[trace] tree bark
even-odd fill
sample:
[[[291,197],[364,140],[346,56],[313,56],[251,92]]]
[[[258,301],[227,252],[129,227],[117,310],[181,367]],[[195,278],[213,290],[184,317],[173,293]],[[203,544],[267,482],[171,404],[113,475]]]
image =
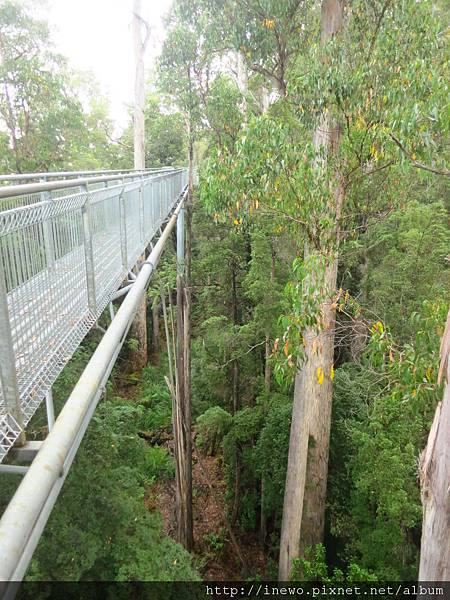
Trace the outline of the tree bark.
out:
[[[144,116],[145,96],[144,67],[144,54],[148,39],[149,27],[143,20],[141,14],[141,0],[134,0],[133,9],[133,15],[132,28],[135,63],[135,91],[134,114],[134,169],[145,169],[145,120]],[[142,37],[142,26],[144,23],[146,27],[146,35],[144,40]]]
[[[190,375],[191,361],[190,343],[191,334],[191,253],[193,170],[193,142],[191,131],[189,131],[189,177],[187,202],[184,208],[185,214],[185,236],[184,263],[177,266],[177,325],[176,368],[177,374],[175,410],[173,412],[173,423],[175,444],[176,486],[177,540],[188,550],[192,550],[193,546],[192,478],[192,449],[191,426],[191,379]]]
[[[294,558],[301,556],[306,547],[315,545],[323,540],[331,415],[332,395],[332,370],[334,351],[335,314],[331,300],[327,300],[321,307],[322,329],[318,335],[312,330],[305,331],[305,359],[296,377],[292,418],[280,545],[279,579],[285,581],[289,579]],[[321,39],[323,44],[342,29],[343,8],[341,0],[322,0]],[[323,115],[314,136],[315,148],[330,153],[336,152],[339,141],[339,127],[328,113]],[[345,192],[336,174],[331,183],[334,199],[333,215],[336,220],[335,241],[337,247],[339,236],[338,222]],[[326,288],[331,292],[336,289],[337,275],[337,257],[329,250],[325,273]]]
[[[144,81],[144,54],[148,39],[148,26],[145,40],[142,39],[142,29],[143,21],[141,15],[141,4],[140,0],[134,0],[133,11],[133,40],[135,60],[135,92],[134,115],[134,169],[145,169],[145,156],[144,152],[145,140],[144,115],[145,94]],[[147,364],[148,358],[147,335],[147,297],[144,295],[137,311],[136,316],[132,325],[130,336],[137,340],[137,348],[133,351],[131,360],[134,370],[140,370]],[[146,259],[141,257],[142,261]]]
[[[158,298],[155,298],[152,307],[152,323],[151,356],[151,360],[153,364],[157,365],[159,361],[160,332],[160,302]]]
[[[133,371],[140,371],[146,366],[148,359],[147,330],[147,297],[145,293],[138,308],[131,327],[129,337],[137,341],[137,348],[132,350],[130,362],[131,362]],[[139,270],[137,265],[134,269],[135,273],[138,274]],[[139,260],[144,261],[146,256],[142,255]]]
[[[433,423],[429,435],[427,445],[421,457],[420,471],[421,493],[423,509],[423,517],[419,577],[419,581],[450,581],[450,363],[448,359],[450,351],[450,310],[447,319],[447,323],[441,346],[441,356],[440,377],[444,375],[445,383],[443,400],[437,406]]]

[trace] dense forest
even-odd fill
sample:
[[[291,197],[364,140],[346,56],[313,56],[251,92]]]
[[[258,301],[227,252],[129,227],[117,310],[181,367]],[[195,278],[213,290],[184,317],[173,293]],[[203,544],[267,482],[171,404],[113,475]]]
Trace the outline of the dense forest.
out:
[[[166,383],[169,366],[163,316],[176,313],[176,249],[168,248],[148,292],[149,363],[136,372],[132,358],[135,342],[131,336],[120,356],[31,564],[27,580],[114,581],[143,580],[213,580],[412,581],[418,578],[423,513],[418,466],[444,385],[437,383],[440,347],[450,298],[449,93],[448,6],[445,0],[174,0],[166,21],[166,37],[156,68],[148,74],[145,109],[145,166],[195,166],[195,184],[188,210],[191,233],[189,294],[191,305],[190,401],[192,406],[192,472],[193,540],[180,535],[174,499],[176,494],[171,395]],[[3,173],[133,167],[133,122],[118,136],[92,75],[73,71],[68,61],[54,50],[48,25],[36,16],[31,2],[0,0],[0,168]],[[55,383],[54,398],[60,410],[102,335],[93,330]],[[4,508],[17,482],[17,475],[1,475],[0,504]],[[45,414],[38,413],[30,425],[30,438],[39,439],[46,433]]]

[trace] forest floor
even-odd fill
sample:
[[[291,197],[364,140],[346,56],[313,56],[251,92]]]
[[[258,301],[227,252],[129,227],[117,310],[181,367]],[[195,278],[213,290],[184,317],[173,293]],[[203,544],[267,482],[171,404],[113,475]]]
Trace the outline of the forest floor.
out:
[[[225,581],[240,580],[250,576],[264,576],[266,568],[266,556],[263,548],[255,536],[245,536],[229,531],[226,521],[226,508],[225,501],[226,489],[220,457],[204,456],[195,448],[193,458],[193,501],[194,523],[194,554],[196,558],[196,566],[205,581]],[[175,536],[175,483],[172,479],[155,484],[148,489],[145,499],[146,505],[151,510],[159,510],[163,516],[165,533],[171,537]],[[168,446],[174,443],[170,440]]]
[[[233,581],[266,576],[267,560],[266,552],[255,534],[244,534],[229,530],[226,519],[227,515],[226,496],[227,489],[220,456],[205,456],[194,446],[192,477],[193,481],[194,563],[204,581]],[[149,511],[159,511],[162,515],[165,533],[175,540],[175,479],[171,478],[159,481],[148,487],[143,501]],[[139,379],[135,373],[130,375],[133,366],[125,362],[121,370],[121,375],[115,381],[117,393],[131,402],[139,393]],[[150,445],[155,444],[165,448],[173,458],[174,452],[174,442],[172,432],[167,428],[161,428],[141,435]]]

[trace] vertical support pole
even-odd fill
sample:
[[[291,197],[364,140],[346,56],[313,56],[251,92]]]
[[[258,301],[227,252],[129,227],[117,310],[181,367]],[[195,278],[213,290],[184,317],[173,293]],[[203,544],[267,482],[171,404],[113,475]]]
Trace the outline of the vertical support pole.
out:
[[[144,242],[145,237],[144,224],[144,194],[143,183],[144,179],[142,174],[140,178],[139,197],[139,209],[140,231],[140,242]]]
[[[184,275],[184,212],[185,210],[183,206],[179,212],[177,220],[177,275],[182,276]]]
[[[125,203],[124,190],[123,188],[119,196],[119,209],[120,231],[120,237],[121,251],[122,265],[125,270],[128,271],[127,243],[126,218],[126,212]]]
[[[114,319],[115,315],[113,302],[110,302],[109,305],[109,309],[111,321]]]
[[[45,397],[47,417],[48,429],[50,432],[55,422],[54,407],[52,389],[50,388],[46,393]]]
[[[44,243],[47,269],[52,269],[53,265],[54,267],[55,260],[54,241],[52,227],[52,221],[50,217],[43,219],[43,227]],[[49,191],[45,191],[41,193],[41,200],[46,202],[49,205],[51,205],[51,195]]]
[[[84,243],[85,263],[87,287],[88,299],[88,305],[93,315],[97,316],[96,290],[95,281],[95,272],[93,252],[93,239],[92,232],[91,209],[90,196],[85,185],[84,190],[86,193],[86,200],[82,208],[83,229],[84,237]]]
[[[3,269],[0,269],[0,377],[2,388],[4,406],[7,412],[14,418],[17,424],[22,430],[24,429],[24,421],[20,401],[16,370],[14,349],[7,302],[7,292],[5,279]],[[25,433],[22,431],[18,441],[21,444],[25,443]]]

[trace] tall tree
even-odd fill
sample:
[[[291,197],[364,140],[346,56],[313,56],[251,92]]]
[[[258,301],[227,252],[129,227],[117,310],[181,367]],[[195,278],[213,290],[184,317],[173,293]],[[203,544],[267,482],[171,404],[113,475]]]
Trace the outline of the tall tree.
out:
[[[449,311],[445,330],[442,338],[440,354],[441,361],[438,377],[438,386],[443,380],[444,384],[444,398],[437,406],[427,445],[421,457],[420,475],[423,510],[423,518],[419,577],[419,581],[450,581],[450,514],[449,491],[450,454],[450,311]]]
[[[145,169],[145,120],[144,113],[145,97],[144,74],[144,54],[148,42],[150,29],[148,25],[141,15],[141,0],[134,0],[133,11],[133,39],[135,63],[135,96],[133,125],[134,129],[134,168],[140,170]],[[147,300],[144,294],[131,328],[130,336],[137,340],[137,347],[132,354],[133,367],[138,370],[142,369],[147,362],[148,357],[147,338]],[[142,36],[143,26],[145,26],[146,33],[144,39]]]
[[[330,298],[320,307],[321,329],[319,333],[311,327],[304,334],[305,357],[295,380],[294,398],[280,546],[279,573],[280,581],[289,579],[293,558],[297,557],[305,548],[323,542],[330,428],[331,424],[332,381],[331,375],[334,359],[335,309]],[[339,237],[339,220],[343,202],[344,190],[336,172],[330,180],[331,194],[333,201],[328,211],[335,224],[335,247],[326,258],[324,281],[326,288],[331,292],[336,289],[337,277],[337,245]],[[326,161],[330,154],[336,153],[339,142],[340,127],[336,119],[329,111],[321,116],[314,138],[318,161]],[[343,3],[339,0],[323,0],[322,5],[321,30],[321,40],[324,45],[341,30],[343,22]],[[310,252],[308,246],[304,251],[307,256]]]

